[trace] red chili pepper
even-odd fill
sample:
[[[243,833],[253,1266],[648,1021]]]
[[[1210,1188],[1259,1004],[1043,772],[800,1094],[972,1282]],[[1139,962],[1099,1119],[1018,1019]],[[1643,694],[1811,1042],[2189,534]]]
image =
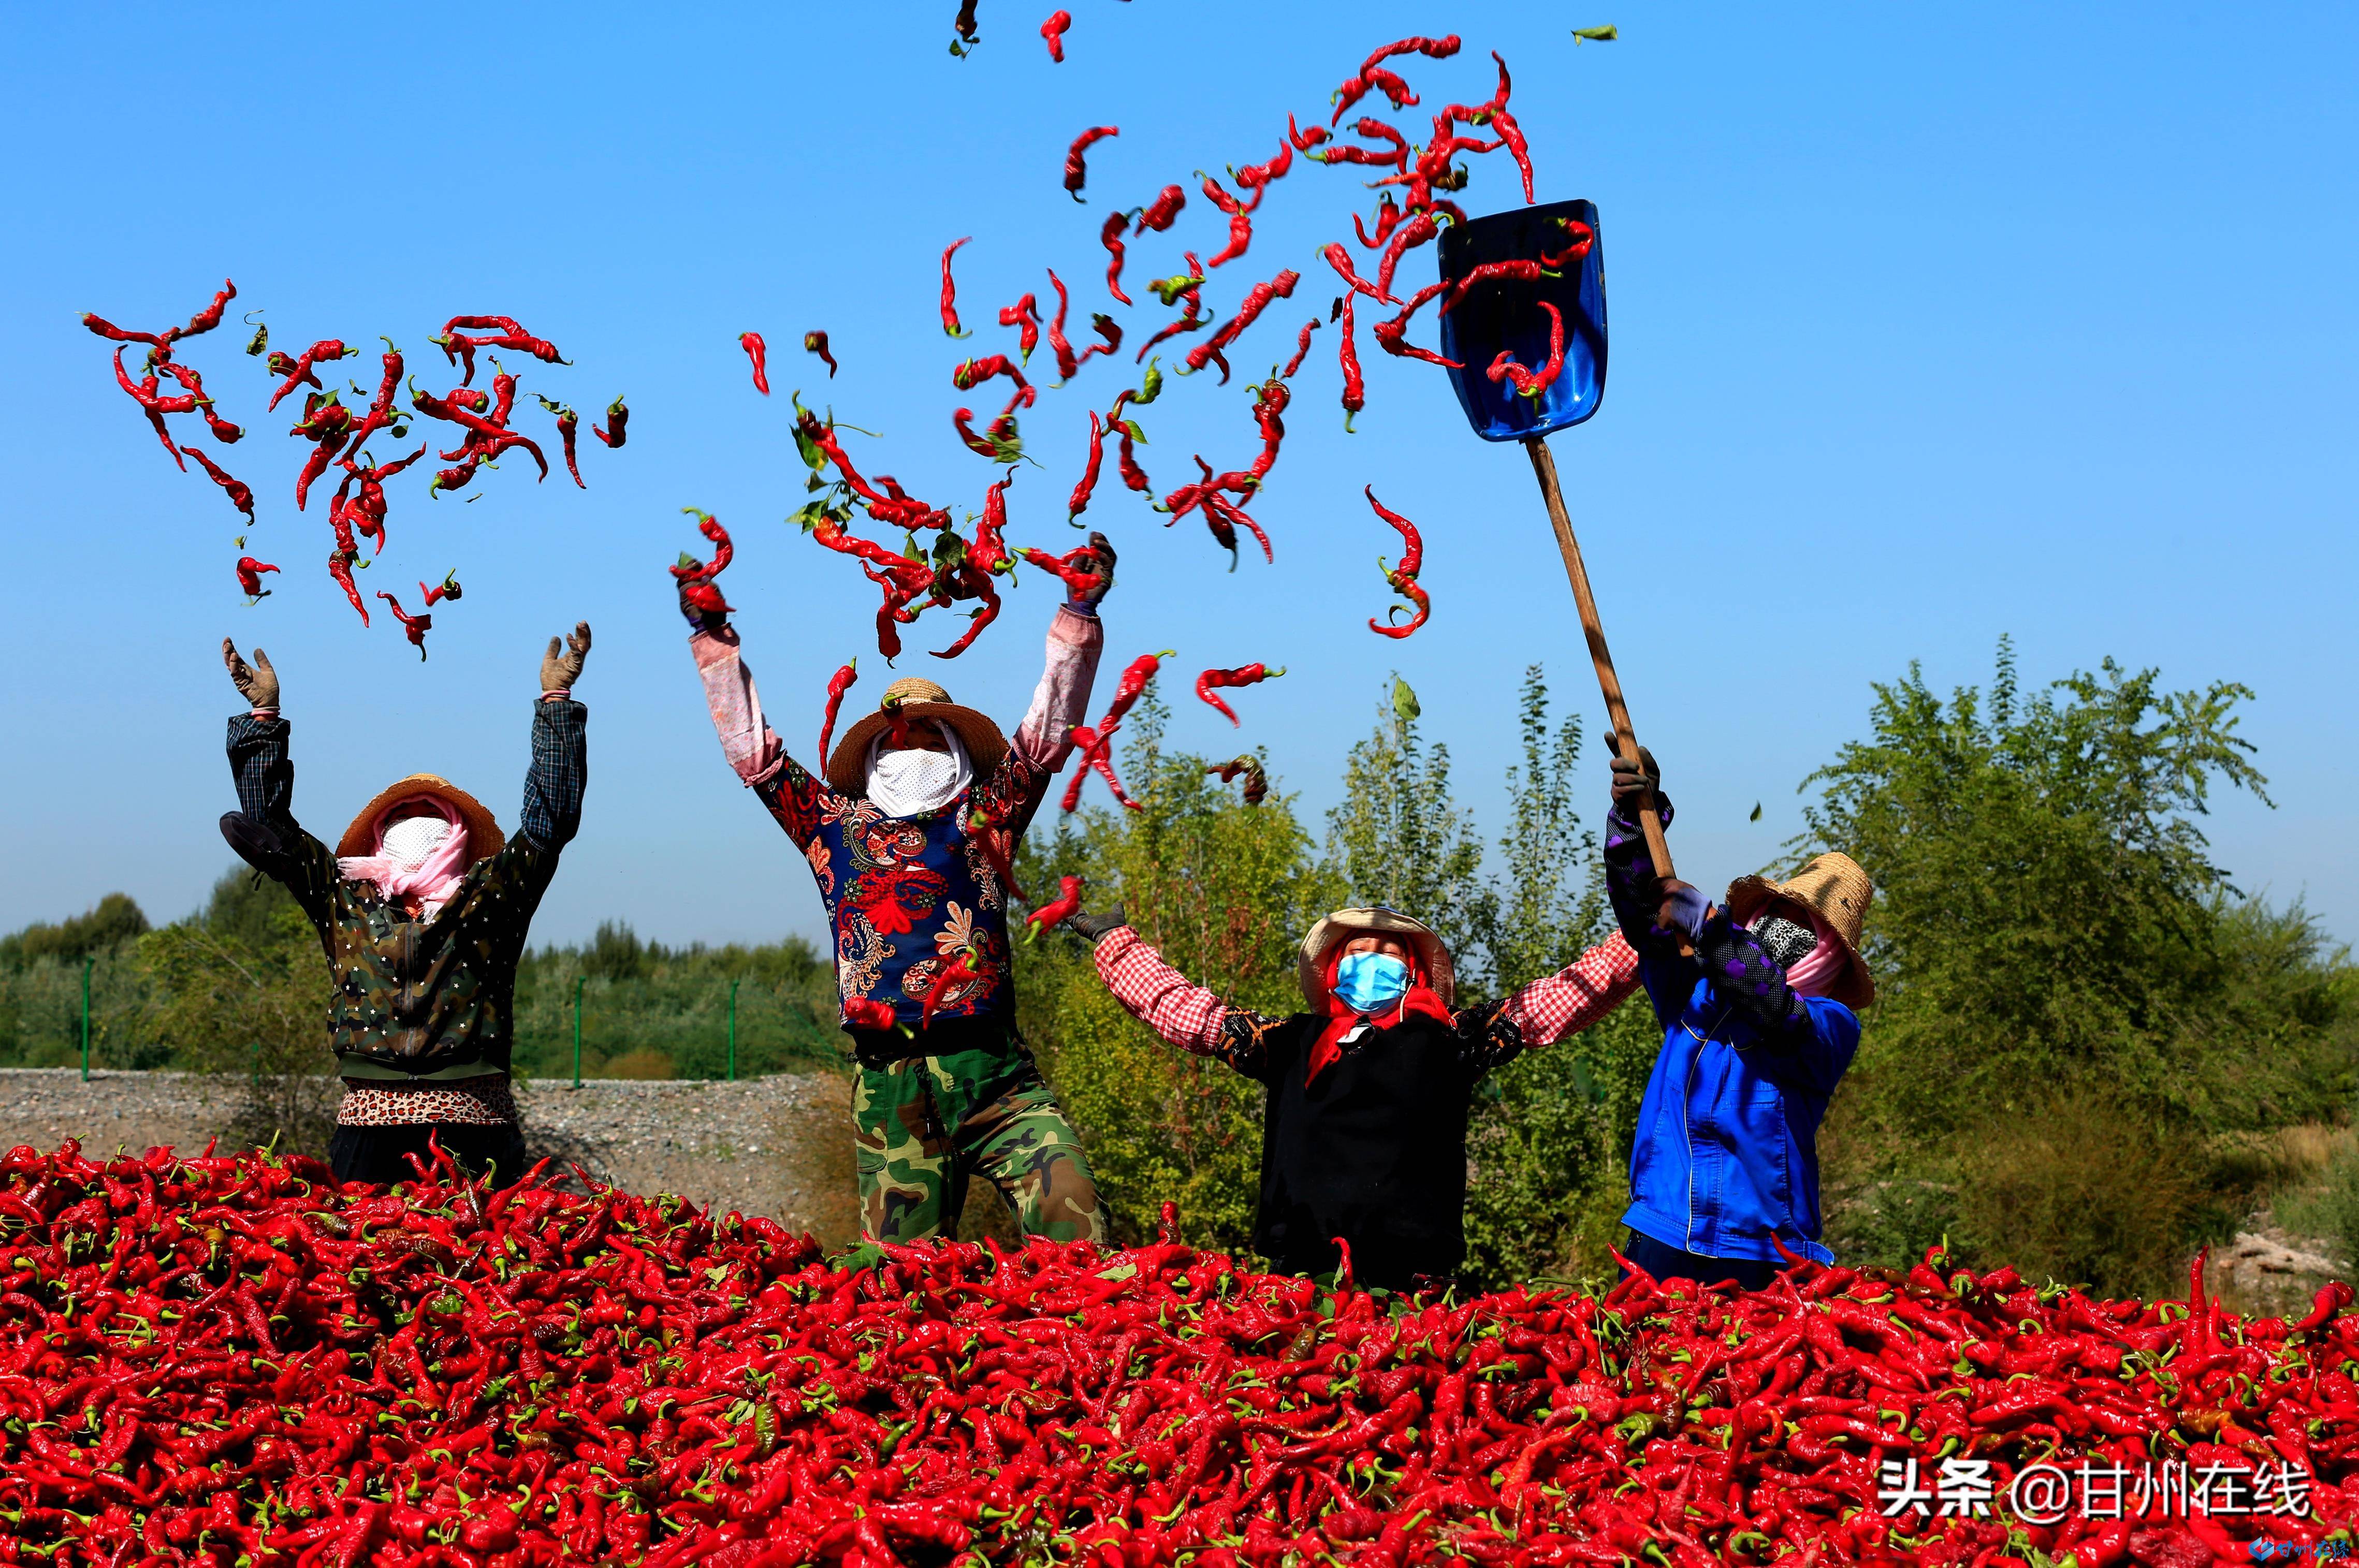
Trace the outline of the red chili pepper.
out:
[[[1401,312],[1391,319],[1375,324],[1372,330],[1380,347],[1389,353],[1450,369],[1462,369],[1463,364],[1408,342],[1405,337],[1411,319],[1424,305],[1451,287],[1445,283],[1437,283],[1417,292]]]
[[[1347,433],[1352,433],[1353,420],[1364,406],[1364,378],[1357,352],[1353,302],[1355,294],[1348,291],[1342,298],[1342,335],[1339,347],[1339,358],[1343,379],[1342,405],[1346,414],[1345,427]]]
[[[1299,332],[1296,351],[1279,373],[1281,377],[1289,379],[1299,372],[1309,351],[1313,333],[1321,322],[1315,316],[1304,324]]]
[[[1353,216],[1354,230],[1359,242],[1366,249],[1382,250],[1403,216],[1402,209],[1395,202],[1391,192],[1387,190],[1383,194],[1377,214],[1376,234],[1371,239],[1356,212]]]
[[[1246,806],[1258,806],[1266,796],[1268,785],[1266,772],[1259,757],[1246,753],[1223,763],[1207,765],[1207,774],[1217,774],[1223,784],[1232,782],[1242,773],[1246,779],[1241,796]]]
[[[1080,911],[1084,879],[1077,875],[1066,875],[1060,878],[1060,893],[1058,898],[1032,912],[1026,917],[1028,929],[1026,940],[1027,946],[1035,942],[1042,931],[1052,929]]]
[[[834,378],[838,369],[837,362],[830,351],[828,333],[822,330],[806,332],[803,341],[806,351],[819,356],[828,366],[831,380]]]
[[[1556,221],[1570,237],[1565,250],[1540,257],[1539,265],[1549,273],[1559,271],[1570,263],[1584,259],[1594,243],[1594,230],[1588,224],[1560,217]]]
[[[1340,243],[1331,243],[1321,253],[1351,291],[1366,296],[1386,304],[1397,305],[1400,301],[1386,293],[1358,275],[1347,253]]]
[[[1106,277],[1110,295],[1126,306],[1135,303],[1123,290],[1120,279],[1126,254],[1123,233],[1128,223],[1128,216],[1121,211],[1108,215],[1101,228],[1101,243],[1110,254]]]
[[[1072,141],[1065,157],[1063,174],[1063,187],[1078,203],[1084,200],[1081,194],[1086,180],[1085,156],[1088,149],[1100,140],[1119,135],[1118,126],[1101,125],[1088,128]]]
[[[1124,718],[1144,692],[1147,686],[1159,671],[1160,661],[1174,656],[1174,650],[1165,650],[1158,654],[1142,654],[1126,667],[1119,682],[1115,695],[1105,715],[1097,728],[1103,733],[1111,733],[1114,727]]]
[[[1229,168],[1232,177],[1239,190],[1251,190],[1256,193],[1246,211],[1250,211],[1257,207],[1268,186],[1289,172],[1295,149],[1291,143],[1282,143],[1277,154],[1265,163]]]
[[[1020,900],[1026,896],[1016,880],[1007,851],[1008,838],[1003,831],[1006,822],[987,805],[979,801],[971,806],[963,826],[969,839],[982,850],[1003,888],[1011,896]]]
[[[951,267],[951,257],[958,248],[970,242],[972,235],[954,242],[946,248],[941,258],[940,317],[945,333],[954,339],[962,338],[970,334],[961,325],[955,305],[955,288]]]
[[[623,397],[619,395],[607,407],[608,427],[604,427],[592,426],[592,434],[610,449],[620,449],[625,443],[626,424],[629,413]]]
[[[1273,671],[1259,662],[1233,669],[1206,669],[1196,678],[1195,692],[1199,698],[1212,706],[1230,719],[1234,725],[1240,725],[1237,717],[1223,699],[1214,695],[1213,687],[1244,687],[1286,674],[1284,666]]]
[[[897,1029],[906,1035],[911,1033],[907,1026],[899,1023],[894,1009],[889,1003],[868,998],[847,998],[841,1004],[845,1022],[852,1028],[881,1033]]]
[[[1412,522],[1385,507],[1374,495],[1372,485],[1363,490],[1375,514],[1402,533],[1404,552],[1399,567],[1391,568],[1381,555],[1378,563],[1389,585],[1416,606],[1412,619],[1405,624],[1386,625],[1371,619],[1370,629],[1377,633],[1397,639],[1408,636],[1428,620],[1430,600],[1416,580],[1422,565],[1422,538]],[[1390,613],[1397,616],[1400,608],[1395,605]]]
[[[244,514],[250,523],[255,517],[253,493],[249,486],[227,473],[198,449],[181,447],[179,450],[196,460],[215,482],[224,491],[234,506]]]
[[[1379,265],[1377,286],[1378,295],[1388,302],[1392,302],[1392,279],[1399,263],[1408,250],[1421,246],[1434,240],[1439,234],[1439,227],[1430,212],[1418,211],[1397,230]]]
[[[548,463],[539,447],[528,438],[507,430],[501,421],[506,416],[506,408],[495,404],[492,416],[474,411],[455,395],[440,398],[412,387],[412,406],[431,417],[458,424],[479,438],[464,442],[459,450],[485,462],[512,448],[521,448],[535,459],[542,480],[548,476]]]
[[[1069,521],[1081,515],[1087,508],[1099,475],[1103,459],[1104,427],[1098,414],[1093,410],[1090,415],[1090,431],[1088,454],[1083,473],[1076,484],[1069,500]],[[1025,552],[1027,559],[1040,552]]]
[[[1039,32],[1046,41],[1050,58],[1057,64],[1064,61],[1063,35],[1071,27],[1072,20],[1071,13],[1061,9],[1052,13],[1041,26]]]
[[[1498,130],[1518,168],[1527,204],[1536,200],[1533,168],[1529,158],[1527,143],[1519,125],[1506,106],[1511,89],[1509,71],[1503,59],[1495,49],[1493,57],[1497,65],[1498,85],[1494,97],[1487,105],[1490,124]]]
[[[1175,183],[1163,188],[1155,200],[1137,213],[1136,233],[1168,231],[1186,206],[1186,195],[1184,188]]]
[[[919,1026],[920,1033],[927,1030],[937,1009],[958,988],[980,974],[981,970],[974,948],[971,946],[958,951],[956,963],[951,963],[948,955],[943,957],[925,996]]]
[[[200,373],[188,366],[167,360],[160,362],[155,367],[159,373],[171,375],[184,389],[193,403],[194,408],[206,421],[213,438],[224,445],[233,445],[243,437],[244,429],[218,415],[212,399],[205,395]]]
[[[158,395],[158,377],[151,371],[137,384],[132,383],[122,362],[122,351],[119,347],[114,353],[114,364],[119,385],[138,403],[158,438],[173,457],[177,467],[185,471],[186,464],[181,460],[180,450],[164,426],[163,416],[167,414],[193,412],[196,406],[194,396],[161,397]]]
[[[454,569],[448,573],[440,584],[430,587],[421,580],[419,585],[425,604],[429,609],[442,600],[458,600],[462,598],[462,588],[457,579]]]
[[[1444,293],[1439,313],[1446,313],[1459,305],[1474,287],[1484,283],[1505,280],[1538,282],[1546,270],[1540,261],[1528,259],[1514,259],[1479,265],[1457,280]]]
[[[431,625],[431,614],[423,612],[414,617],[405,613],[393,594],[380,590],[375,596],[386,601],[403,627],[408,641],[419,650],[422,663],[426,658],[425,637]]]
[[[357,352],[337,340],[324,340],[314,343],[289,364],[283,382],[274,392],[266,406],[267,410],[275,410],[279,402],[299,384],[309,384],[316,388],[321,386],[315,374],[316,366],[323,362],[332,362]],[[272,366],[273,373],[278,373],[277,361],[284,356],[274,356]]]
[[[1551,319],[1550,344],[1548,357],[1538,372],[1528,371],[1514,360],[1511,350],[1502,349],[1485,373],[1492,382],[1510,381],[1518,394],[1538,402],[1564,368],[1565,336],[1562,316],[1555,305],[1543,299],[1539,304]]]
[[[1022,362],[1027,363],[1030,352],[1037,347],[1040,330],[1036,297],[1027,292],[1014,306],[1002,308],[998,313],[998,323],[1004,327],[1016,327],[1020,328],[1019,356]]]
[[[154,365],[168,362],[172,345],[179,340],[210,331],[220,324],[226,303],[237,296],[234,284],[227,279],[210,305],[198,311],[187,324],[155,334],[122,329],[92,313],[85,313],[80,318],[85,328],[103,338],[124,343],[145,343],[150,347],[147,363]]]
[[[331,576],[343,590],[347,598],[361,617],[364,627],[370,624],[369,616],[352,576],[352,564],[357,557],[356,550],[340,542],[340,547],[332,552],[328,559],[328,568]]]
[[[823,773],[831,753],[831,741],[844,695],[856,681],[856,658],[841,666],[831,678],[826,691],[826,703],[817,757],[818,763]]]
[[[1191,373],[1213,360],[1219,360],[1223,367],[1223,385],[1229,380],[1223,351],[1249,328],[1276,298],[1289,297],[1299,281],[1299,274],[1289,269],[1281,271],[1274,279],[1255,285],[1245,296],[1234,318],[1216,330],[1212,337],[1190,351],[1186,358],[1187,371],[1181,373]]]
[[[1082,781],[1093,770],[1103,779],[1118,804],[1130,810],[1144,810],[1143,806],[1126,794],[1112,763],[1110,754],[1111,734],[1098,731],[1086,725],[1073,726],[1071,732],[1079,760],[1074,777],[1069,785],[1060,808],[1068,813],[1076,809]]]
[[[465,362],[462,385],[471,385],[474,369],[474,350],[488,347],[527,353],[547,363],[569,364],[553,344],[530,333],[511,318],[501,316],[456,316],[449,319],[441,335],[429,340],[444,350],[447,362]]]
[[[1199,170],[1202,189],[1207,198],[1229,218],[1229,235],[1227,244],[1203,265],[1207,268],[1216,267],[1245,254],[1251,241],[1252,224],[1248,210],[1217,180]]]
[[[766,343],[759,332],[747,331],[740,334],[738,341],[751,363],[754,384],[761,395],[766,396],[771,394],[766,373]]]
[[[556,416],[556,427],[560,438],[562,455],[568,470],[579,488],[586,488],[579,470],[577,448],[578,444],[579,415],[569,406],[555,402],[537,393],[537,397],[545,408]]]
[[[235,564],[234,569],[241,590],[252,600],[269,596],[269,591],[262,587],[259,573],[278,572],[280,568],[258,561],[250,556],[242,556]]]
[[[1288,135],[1289,143],[1297,152],[1307,153],[1331,139],[1328,131],[1315,125],[1306,132],[1298,127],[1294,114],[1290,111],[1288,117]]]

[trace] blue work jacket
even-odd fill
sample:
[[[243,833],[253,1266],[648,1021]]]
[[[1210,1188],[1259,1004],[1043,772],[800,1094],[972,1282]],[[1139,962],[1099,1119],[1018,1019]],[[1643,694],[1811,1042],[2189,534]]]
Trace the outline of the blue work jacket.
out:
[[[1771,1237],[1797,1254],[1832,1264],[1832,1253],[1822,1242],[1816,1133],[1832,1091],[1855,1055],[1861,1026],[1852,1008],[1831,999],[1805,998],[1811,1026],[1806,1037],[1797,1029],[1773,1054],[1745,1014],[1723,997],[1691,958],[1643,955],[1638,972],[1667,1034],[1642,1099],[1631,1157],[1632,1202],[1623,1219],[1630,1227],[1666,1245],[1701,1256],[1783,1262]]]

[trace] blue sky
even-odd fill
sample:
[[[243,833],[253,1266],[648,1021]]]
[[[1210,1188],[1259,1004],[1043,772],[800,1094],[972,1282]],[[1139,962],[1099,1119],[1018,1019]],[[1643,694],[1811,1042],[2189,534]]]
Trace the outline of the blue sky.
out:
[[[1798,821],[1797,782],[1864,727],[1871,687],[1919,660],[1937,684],[1985,680],[2002,633],[2033,679],[2116,658],[2184,686],[2239,679],[2277,809],[2225,799],[2207,827],[2242,886],[2309,900],[2341,937],[2359,935],[2348,600],[2359,578],[2353,265],[2359,207],[2359,16],[2346,7],[1724,7],[1072,3],[1068,64],[1048,62],[1031,7],[984,0],[984,48],[953,60],[944,1],[873,7],[409,7],[397,27],[279,6],[12,10],[0,373],[6,575],[3,928],[72,913],[120,887],[160,918],[185,912],[225,865],[221,636],[272,651],[295,726],[299,816],[324,836],[398,773],[447,773],[513,822],[540,641],[587,616],[593,772],[586,822],[535,930],[566,941],[614,916],[670,942],[820,930],[810,876],[723,766],[696,690],[663,568],[691,537],[680,506],[717,512],[740,543],[727,587],[776,724],[808,755],[827,673],[862,653],[861,699],[882,689],[866,582],[779,523],[802,500],[785,391],[799,384],[883,439],[851,438],[864,464],[963,513],[993,475],[950,435],[951,365],[1014,334],[950,344],[936,324],[937,255],[954,237],[969,325],[1058,270],[1075,289],[1074,335],[1103,299],[1098,222],[1194,170],[1258,160],[1379,42],[1458,29],[1466,53],[1412,71],[1430,103],[1486,96],[1494,47],[1509,59],[1544,200],[1587,196],[1602,208],[1614,343],[1603,412],[1554,443],[1636,721],[1679,797],[1681,871],[1706,885],[1768,860]],[[1242,697],[1243,736],[1180,691],[1175,741],[1219,754],[1258,741],[1317,813],[1396,667],[1416,687],[1472,804],[1496,824],[1518,673],[1534,660],[1602,728],[1549,529],[1521,452],[1473,438],[1439,373],[1368,353],[1369,409],[1343,434],[1332,329],[1321,329],[1259,515],[1279,554],[1235,571],[1193,520],[1173,530],[1108,481],[1090,514],[1124,550],[1108,660],[1177,646],[1182,672],[1264,659],[1292,673]],[[286,568],[271,599],[245,609],[230,578],[239,520],[211,485],[168,462],[76,314],[150,325],[182,319],[228,275],[287,348],[341,335],[370,383],[382,331],[437,390],[450,384],[426,338],[454,312],[515,314],[573,358],[524,383],[588,410],[629,395],[631,444],[585,451],[586,493],[506,462],[470,504],[396,481],[387,551],[364,589],[462,576],[422,666],[384,617],[364,634],[324,576],[325,520],[291,506],[300,447],[261,414],[266,382],[230,326],[189,351],[247,438],[226,455],[262,497],[248,548]],[[1248,256],[1214,275],[1212,308],[1287,265],[1307,280],[1237,351],[1253,376],[1332,293],[1318,247],[1348,231],[1352,175],[1300,165],[1268,195]],[[1000,623],[955,665],[927,658],[959,625],[929,616],[900,664],[1013,723],[1035,679],[1051,585],[1028,574]],[[1119,382],[1097,362],[1030,414],[1010,537],[1059,549],[1087,423]],[[1158,490],[1252,452],[1246,393],[1180,381],[1145,417]],[[1359,499],[1364,482],[1425,528],[1434,621],[1399,644],[1369,635],[1394,539]],[[1059,188],[1065,143],[1103,122],[1084,208]],[[1510,167],[1487,157],[1461,200],[1476,213],[1518,203]],[[750,327],[772,341],[776,398],[754,395],[734,339]],[[1194,195],[1175,237],[1209,253],[1220,223]],[[832,385],[796,345],[827,329],[844,372]],[[1176,270],[1178,243],[1136,248],[1131,281]],[[1575,49],[1568,29],[1607,21],[1623,41]],[[1136,343],[1162,315],[1122,312]]]

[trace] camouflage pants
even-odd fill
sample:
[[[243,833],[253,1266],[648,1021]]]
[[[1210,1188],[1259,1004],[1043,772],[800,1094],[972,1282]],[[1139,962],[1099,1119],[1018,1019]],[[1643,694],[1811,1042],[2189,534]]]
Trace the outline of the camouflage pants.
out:
[[[853,1089],[855,1159],[865,1235],[899,1243],[956,1233],[971,1174],[980,1173],[995,1185],[1025,1233],[1055,1240],[1105,1239],[1107,1227],[1085,1154],[1027,1053],[1014,1044],[857,1068]]]

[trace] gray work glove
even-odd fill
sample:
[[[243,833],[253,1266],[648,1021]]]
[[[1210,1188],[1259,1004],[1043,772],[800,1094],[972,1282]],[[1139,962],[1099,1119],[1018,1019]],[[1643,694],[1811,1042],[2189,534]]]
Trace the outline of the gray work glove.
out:
[[[1083,912],[1077,912],[1063,923],[1065,927],[1094,945],[1109,933],[1128,925],[1127,917],[1121,903],[1117,903],[1103,914],[1093,914]]]
[[[572,633],[563,640],[553,635],[542,658],[540,673],[541,688],[544,693],[570,689],[578,678],[592,643],[591,629],[586,622],[578,622]]]
[[[255,649],[252,667],[237,654],[233,640],[225,638],[222,646],[223,661],[231,679],[251,708],[276,710],[279,705],[279,685],[275,670],[264,651],[258,646]]]
[[[1073,596],[1074,601],[1094,611],[1113,585],[1116,557],[1114,549],[1103,533],[1093,531],[1089,535],[1088,545],[1093,557],[1091,569],[1099,577],[1099,582],[1085,593]]]

